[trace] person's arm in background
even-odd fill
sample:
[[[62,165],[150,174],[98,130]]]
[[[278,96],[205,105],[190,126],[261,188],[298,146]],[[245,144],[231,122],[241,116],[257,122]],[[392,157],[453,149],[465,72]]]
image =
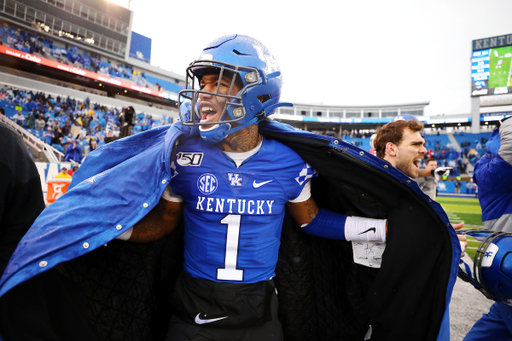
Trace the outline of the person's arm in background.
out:
[[[512,116],[510,116],[503,120],[499,130],[500,135],[501,139],[501,143],[498,155],[507,163],[512,166]]]
[[[437,180],[442,177],[446,172],[447,177],[453,168],[453,167],[439,167],[434,170],[426,169],[420,169],[418,175],[418,177],[423,177],[434,176]]]
[[[481,200],[482,209],[486,209],[488,206],[493,205],[493,200],[504,195],[508,195],[512,190],[512,118],[508,117],[507,119],[503,120],[501,126],[499,127],[500,143],[499,149],[492,146],[488,146],[488,150],[498,150],[498,153],[487,154],[482,157],[477,164],[474,171],[474,177],[479,187],[479,192],[483,190],[486,194]],[[487,144],[495,142],[488,141]],[[489,197],[486,197],[488,192]]]

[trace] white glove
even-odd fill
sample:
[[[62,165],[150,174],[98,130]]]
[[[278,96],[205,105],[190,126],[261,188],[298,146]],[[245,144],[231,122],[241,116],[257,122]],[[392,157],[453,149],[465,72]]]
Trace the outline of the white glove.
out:
[[[436,180],[438,180],[444,176],[449,176],[450,172],[453,168],[454,167],[439,167],[434,170],[433,171],[433,176],[434,176]]]

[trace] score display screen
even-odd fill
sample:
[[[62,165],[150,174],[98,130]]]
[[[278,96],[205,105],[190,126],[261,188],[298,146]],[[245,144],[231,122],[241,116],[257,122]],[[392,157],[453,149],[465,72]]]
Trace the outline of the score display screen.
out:
[[[472,52],[472,96],[507,94],[512,93],[512,46],[501,47],[485,49]]]

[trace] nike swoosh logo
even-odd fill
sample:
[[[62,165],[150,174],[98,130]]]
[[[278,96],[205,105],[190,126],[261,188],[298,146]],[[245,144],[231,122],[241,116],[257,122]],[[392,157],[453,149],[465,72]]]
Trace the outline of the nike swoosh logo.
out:
[[[371,231],[373,231],[373,233],[376,233],[376,228],[374,227],[372,227],[358,234],[359,235],[367,233]]]
[[[253,182],[253,186],[254,188],[258,188],[264,185],[273,181],[274,180],[270,180],[263,182],[257,183],[255,179]]]
[[[199,312],[195,318],[195,323],[198,324],[206,324],[211,323],[222,320],[228,318],[228,316],[221,317],[217,318],[209,319],[201,319],[200,316],[201,312],[200,314]]]

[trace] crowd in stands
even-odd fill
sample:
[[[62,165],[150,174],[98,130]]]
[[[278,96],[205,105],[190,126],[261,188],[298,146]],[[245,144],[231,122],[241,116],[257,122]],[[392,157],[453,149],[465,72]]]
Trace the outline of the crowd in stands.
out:
[[[0,91],[0,107],[3,107],[6,116],[10,118],[18,125],[28,130],[42,141],[65,153],[66,161],[72,160],[80,163],[87,154],[100,146],[122,137],[121,126],[124,122],[122,114],[123,109],[114,107],[110,108],[97,103],[91,103],[88,97],[84,102],[67,97],[47,95],[43,92],[34,92],[30,90],[18,89],[5,85]],[[130,133],[136,134],[160,125],[171,123],[171,117],[165,117],[160,120],[154,119],[149,115],[138,113],[127,124],[131,126]]]
[[[453,167],[452,175],[456,176],[467,172],[469,162],[473,165],[479,160],[479,155],[474,151],[482,149],[478,147],[468,149],[464,147],[461,152],[458,152],[445,134],[434,134],[423,134],[426,142],[425,146],[428,151],[424,159],[435,158],[438,162],[439,166],[449,166]],[[343,130],[343,135],[340,137],[345,141],[364,150],[372,151],[370,144],[370,138],[375,132],[375,130],[366,130],[362,131],[356,130]],[[326,131],[317,131],[320,134],[338,137],[334,134]],[[424,160],[420,166],[424,168]],[[471,147],[471,142],[468,146]]]
[[[64,46],[59,46],[51,39],[43,35],[27,31],[19,27],[14,26],[4,21],[0,21],[0,37],[3,45],[24,52],[40,56],[55,61],[78,68],[114,78],[127,80],[137,85],[161,91],[165,90],[175,92],[181,91],[181,87],[171,82],[148,75],[127,63],[116,61],[109,58],[103,58],[98,54],[91,52],[79,50],[77,46],[68,44],[61,44]]]
[[[427,155],[426,153],[425,158],[434,158],[438,161],[438,166],[453,167],[453,170],[451,171],[451,175],[459,175],[467,172],[467,166],[468,160],[463,157],[462,153],[457,151],[447,137],[443,135],[444,139],[440,139],[440,135],[425,135],[425,139],[426,141],[425,146],[427,150]]]

